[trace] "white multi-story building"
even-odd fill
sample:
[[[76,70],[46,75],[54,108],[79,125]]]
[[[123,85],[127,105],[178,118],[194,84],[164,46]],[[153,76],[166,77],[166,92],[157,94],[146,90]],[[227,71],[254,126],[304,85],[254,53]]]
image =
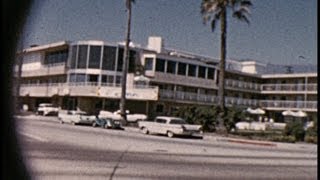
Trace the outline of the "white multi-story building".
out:
[[[30,110],[34,110],[39,103],[50,102],[64,109],[79,109],[85,111],[92,112],[98,109],[103,109],[113,111],[118,109],[121,91],[120,84],[122,76],[123,44],[113,44],[100,41],[84,41],[70,42],[64,41],[51,44],[32,47],[25,49],[19,53],[23,58],[21,76],[20,97],[22,104],[27,104]],[[218,79],[219,72],[218,59],[213,59],[203,56],[171,49],[165,48],[160,37],[149,37],[147,48],[131,45],[127,81],[127,109],[136,113],[145,113],[150,116],[170,114],[179,106],[190,105],[213,105],[217,103]],[[300,110],[306,112],[311,120],[317,118],[317,72],[293,73],[268,73],[268,64],[250,60],[227,60],[225,80],[226,96],[226,106],[259,107],[266,110],[269,117],[280,121],[284,118],[281,113],[286,110]],[[18,65],[15,71],[18,72]]]

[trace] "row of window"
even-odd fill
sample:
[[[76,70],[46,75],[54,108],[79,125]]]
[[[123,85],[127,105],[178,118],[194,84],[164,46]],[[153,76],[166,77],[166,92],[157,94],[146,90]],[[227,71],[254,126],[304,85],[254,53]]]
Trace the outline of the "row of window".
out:
[[[51,52],[47,52],[46,51],[44,60],[43,64],[51,64],[58,63],[67,62],[68,56],[68,49],[63,50]]]
[[[69,75],[71,76],[70,77],[69,81],[72,82],[99,82],[99,75],[88,74],[76,73],[78,74],[73,73]],[[101,75],[101,83],[114,84],[112,83],[120,84],[121,82],[121,76],[107,75]]]
[[[215,70],[216,69],[203,66],[179,62],[157,58],[156,57],[155,71],[157,72],[161,72],[179,75],[186,76],[202,78],[207,79],[214,79]],[[145,69],[148,70],[153,70],[153,58],[146,58],[145,61]]]
[[[84,69],[88,68],[99,69],[114,71],[122,71],[124,49],[121,47],[104,46],[86,45],[74,45],[71,49],[71,56],[70,67],[74,69],[78,68],[79,69]],[[137,55],[136,51],[130,50],[129,57],[129,62],[128,71],[130,72],[134,72],[135,66],[135,60]]]

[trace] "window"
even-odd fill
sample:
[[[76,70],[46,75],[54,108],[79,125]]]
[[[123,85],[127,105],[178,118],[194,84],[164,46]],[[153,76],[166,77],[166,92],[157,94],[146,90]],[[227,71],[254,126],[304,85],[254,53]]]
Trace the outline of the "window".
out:
[[[124,49],[123,48],[119,48],[118,51],[118,57],[117,61],[118,59],[117,64],[117,71],[122,71],[123,61]]]
[[[116,84],[120,84],[121,82],[122,77],[120,76],[116,76]]]
[[[101,46],[90,46],[90,50],[89,63],[89,68],[100,68],[100,64],[101,50]]]
[[[86,68],[87,58],[87,54],[88,46],[86,45],[81,45],[79,46],[78,59],[78,63],[77,68]]]
[[[88,75],[88,78],[89,82],[98,82],[98,75]]]
[[[206,72],[206,67],[200,66],[198,68],[198,77],[201,78],[205,78]]]
[[[78,47],[75,45],[76,46],[72,46],[71,53],[71,59],[70,66],[71,68],[75,68],[76,66],[77,51]]]
[[[186,75],[186,63],[180,63],[179,61],[178,68],[178,74],[181,75]]]
[[[109,70],[114,71],[115,69],[116,52],[116,47],[104,46],[103,56],[102,69],[105,70]]]
[[[208,68],[208,72],[207,77],[209,79],[214,79],[214,75],[215,69],[212,68]]]
[[[130,50],[128,67],[128,71],[129,73],[133,73],[135,70],[135,65],[136,55],[137,55],[136,51]]]
[[[166,120],[164,119],[156,119],[156,122],[159,123],[165,124],[166,122]]]
[[[172,61],[167,61],[167,73],[175,74],[176,72],[176,62]]]
[[[165,72],[165,60],[161,59],[158,59],[157,57],[156,62],[156,71],[159,72]]]
[[[44,64],[50,64],[66,62],[68,57],[68,50],[59,50],[61,51],[47,52],[45,53]]]
[[[184,120],[180,119],[171,119],[170,124],[186,124],[186,122]]]
[[[84,74],[70,74],[70,78],[69,81],[72,82],[85,82],[86,80],[86,75]]]
[[[153,58],[145,58],[145,70],[153,70]]]
[[[189,64],[188,75],[189,76],[195,77],[196,75],[196,65],[193,65]]]

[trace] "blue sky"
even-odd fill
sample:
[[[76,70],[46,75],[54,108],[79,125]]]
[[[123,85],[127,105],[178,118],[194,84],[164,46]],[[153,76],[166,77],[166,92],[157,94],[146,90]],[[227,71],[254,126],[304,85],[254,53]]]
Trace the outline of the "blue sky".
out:
[[[317,0],[252,0],[253,6],[251,10],[250,25],[237,21],[230,16],[228,20],[227,41],[227,57],[234,59],[253,59],[262,62],[277,64],[317,64]],[[25,47],[34,44],[45,44],[65,40],[75,41],[80,40],[103,40],[109,42],[117,42],[124,41],[126,28],[126,21],[125,0],[36,0],[30,13],[23,33],[24,37],[23,43]],[[166,47],[187,51],[215,58],[220,58],[220,30],[218,26],[214,33],[210,29],[210,25],[203,25],[200,10],[201,0],[137,0],[133,7],[133,13],[131,38],[134,43],[146,46],[148,36],[162,36]]]

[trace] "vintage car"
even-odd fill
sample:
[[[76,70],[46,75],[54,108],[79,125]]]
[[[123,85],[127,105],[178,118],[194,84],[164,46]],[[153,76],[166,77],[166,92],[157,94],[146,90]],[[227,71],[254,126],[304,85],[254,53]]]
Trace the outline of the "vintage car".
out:
[[[98,117],[101,118],[109,118],[114,120],[121,121],[122,119],[121,115],[120,114],[120,110],[113,112],[101,110],[99,113]],[[127,109],[126,111],[127,117],[127,121],[130,123],[134,123],[139,121],[143,121],[147,119],[147,116],[144,114],[130,114],[130,113]]]
[[[41,115],[45,116],[50,115],[58,115],[59,108],[58,107],[54,107],[53,104],[49,103],[43,103],[39,104],[39,105],[36,112],[37,115]]]
[[[154,121],[139,121],[138,124],[139,129],[145,134],[153,134],[151,133],[157,134],[161,134],[166,135],[171,138],[171,137],[178,136],[195,136],[202,137],[203,132],[202,131],[202,127],[199,125],[191,125],[186,123],[183,119],[177,117],[157,116]]]
[[[95,127],[99,127],[97,126],[104,128],[111,129],[115,129],[124,130],[124,129],[121,124],[120,121],[113,120],[109,118],[95,118],[97,119],[93,122],[92,126]]]
[[[95,123],[96,117],[95,115],[89,115],[85,112],[81,111],[77,111],[71,110],[72,111],[66,110],[60,110],[58,114],[58,118],[61,124],[62,123],[70,123],[73,125],[81,124],[85,124],[92,125],[94,121]]]

